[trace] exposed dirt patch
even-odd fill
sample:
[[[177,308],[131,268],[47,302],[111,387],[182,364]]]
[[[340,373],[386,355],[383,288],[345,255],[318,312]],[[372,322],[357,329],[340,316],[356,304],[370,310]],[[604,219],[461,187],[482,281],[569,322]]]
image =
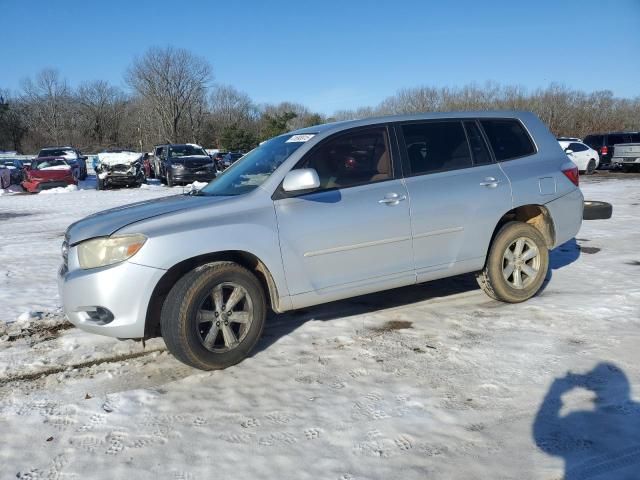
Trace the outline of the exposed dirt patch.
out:
[[[166,348],[157,348],[144,351],[91,360],[67,365],[61,365],[38,371],[8,376],[0,379],[0,387],[13,383],[23,381],[31,381],[46,376],[60,373],[67,370],[87,368],[106,363],[111,363],[129,360],[152,354],[158,352],[166,351]]]
[[[596,247],[586,247],[580,246],[580,251],[587,254],[593,254],[597,253],[602,250],[601,249]]]
[[[31,337],[37,337],[37,341],[45,341],[57,337],[59,333],[74,327],[70,322],[66,321],[51,325],[40,325],[36,323],[31,323],[28,327],[16,332],[9,331],[5,332],[0,331],[0,337],[4,332],[7,336],[7,341],[12,342],[21,339]]]
[[[30,216],[36,214],[29,212],[0,212],[0,221],[13,219],[16,218]]]
[[[376,332],[385,332],[412,328],[412,322],[399,320],[390,320],[381,326],[370,329]]]

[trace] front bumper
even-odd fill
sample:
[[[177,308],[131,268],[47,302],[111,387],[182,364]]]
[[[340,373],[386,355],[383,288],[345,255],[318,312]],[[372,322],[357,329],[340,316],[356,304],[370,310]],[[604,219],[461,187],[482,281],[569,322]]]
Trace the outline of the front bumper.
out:
[[[142,181],[142,177],[138,175],[133,174],[129,175],[109,173],[101,179],[105,182],[110,185],[131,185]]]
[[[79,328],[89,332],[119,338],[144,338],[147,309],[153,290],[165,272],[165,270],[140,265],[126,261],[115,265],[95,269],[66,271],[63,267],[58,273],[58,288],[64,311],[69,321]],[[97,319],[94,312],[107,310],[113,317],[107,324]]]

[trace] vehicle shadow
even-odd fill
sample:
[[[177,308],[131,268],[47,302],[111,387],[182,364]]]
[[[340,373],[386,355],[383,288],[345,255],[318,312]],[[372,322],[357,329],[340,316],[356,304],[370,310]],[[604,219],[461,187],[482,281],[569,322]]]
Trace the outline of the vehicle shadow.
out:
[[[437,298],[480,289],[473,274],[466,274],[410,286],[384,291],[297,310],[281,314],[270,313],[262,337],[251,355],[268,348],[279,339],[291,333],[308,321],[313,320],[327,321],[349,316],[365,314]]]
[[[553,271],[563,268],[578,260],[581,254],[581,249],[575,237],[559,246],[549,252],[549,268],[543,284],[538,294],[539,295],[543,294],[551,280],[553,275]]]
[[[564,480],[590,479],[627,480],[640,478],[640,404],[630,399],[630,383],[622,369],[611,363],[599,363],[590,371],[584,374],[576,374],[569,372],[563,377],[554,380],[537,413],[532,429],[535,443],[544,453],[563,458],[565,466]],[[562,414],[563,395],[576,389],[583,389],[593,392],[595,396],[593,408]]]

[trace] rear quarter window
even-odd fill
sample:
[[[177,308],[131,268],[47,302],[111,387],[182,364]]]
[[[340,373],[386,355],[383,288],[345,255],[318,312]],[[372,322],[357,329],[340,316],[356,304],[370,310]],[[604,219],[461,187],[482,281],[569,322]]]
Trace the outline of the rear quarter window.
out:
[[[530,155],[535,153],[535,147],[528,133],[519,121],[514,119],[485,119],[480,121],[489,141],[497,161],[505,161]]]

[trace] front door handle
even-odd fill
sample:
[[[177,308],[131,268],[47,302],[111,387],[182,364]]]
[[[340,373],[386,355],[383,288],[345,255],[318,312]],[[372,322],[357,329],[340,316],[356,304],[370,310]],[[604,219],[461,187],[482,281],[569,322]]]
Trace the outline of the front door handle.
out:
[[[480,183],[480,186],[484,186],[490,188],[495,188],[502,182],[493,177],[486,177],[483,182]]]
[[[396,193],[389,193],[382,199],[377,202],[380,204],[391,205],[395,205],[399,204],[399,202],[406,200],[406,196],[404,195],[399,195]]]

